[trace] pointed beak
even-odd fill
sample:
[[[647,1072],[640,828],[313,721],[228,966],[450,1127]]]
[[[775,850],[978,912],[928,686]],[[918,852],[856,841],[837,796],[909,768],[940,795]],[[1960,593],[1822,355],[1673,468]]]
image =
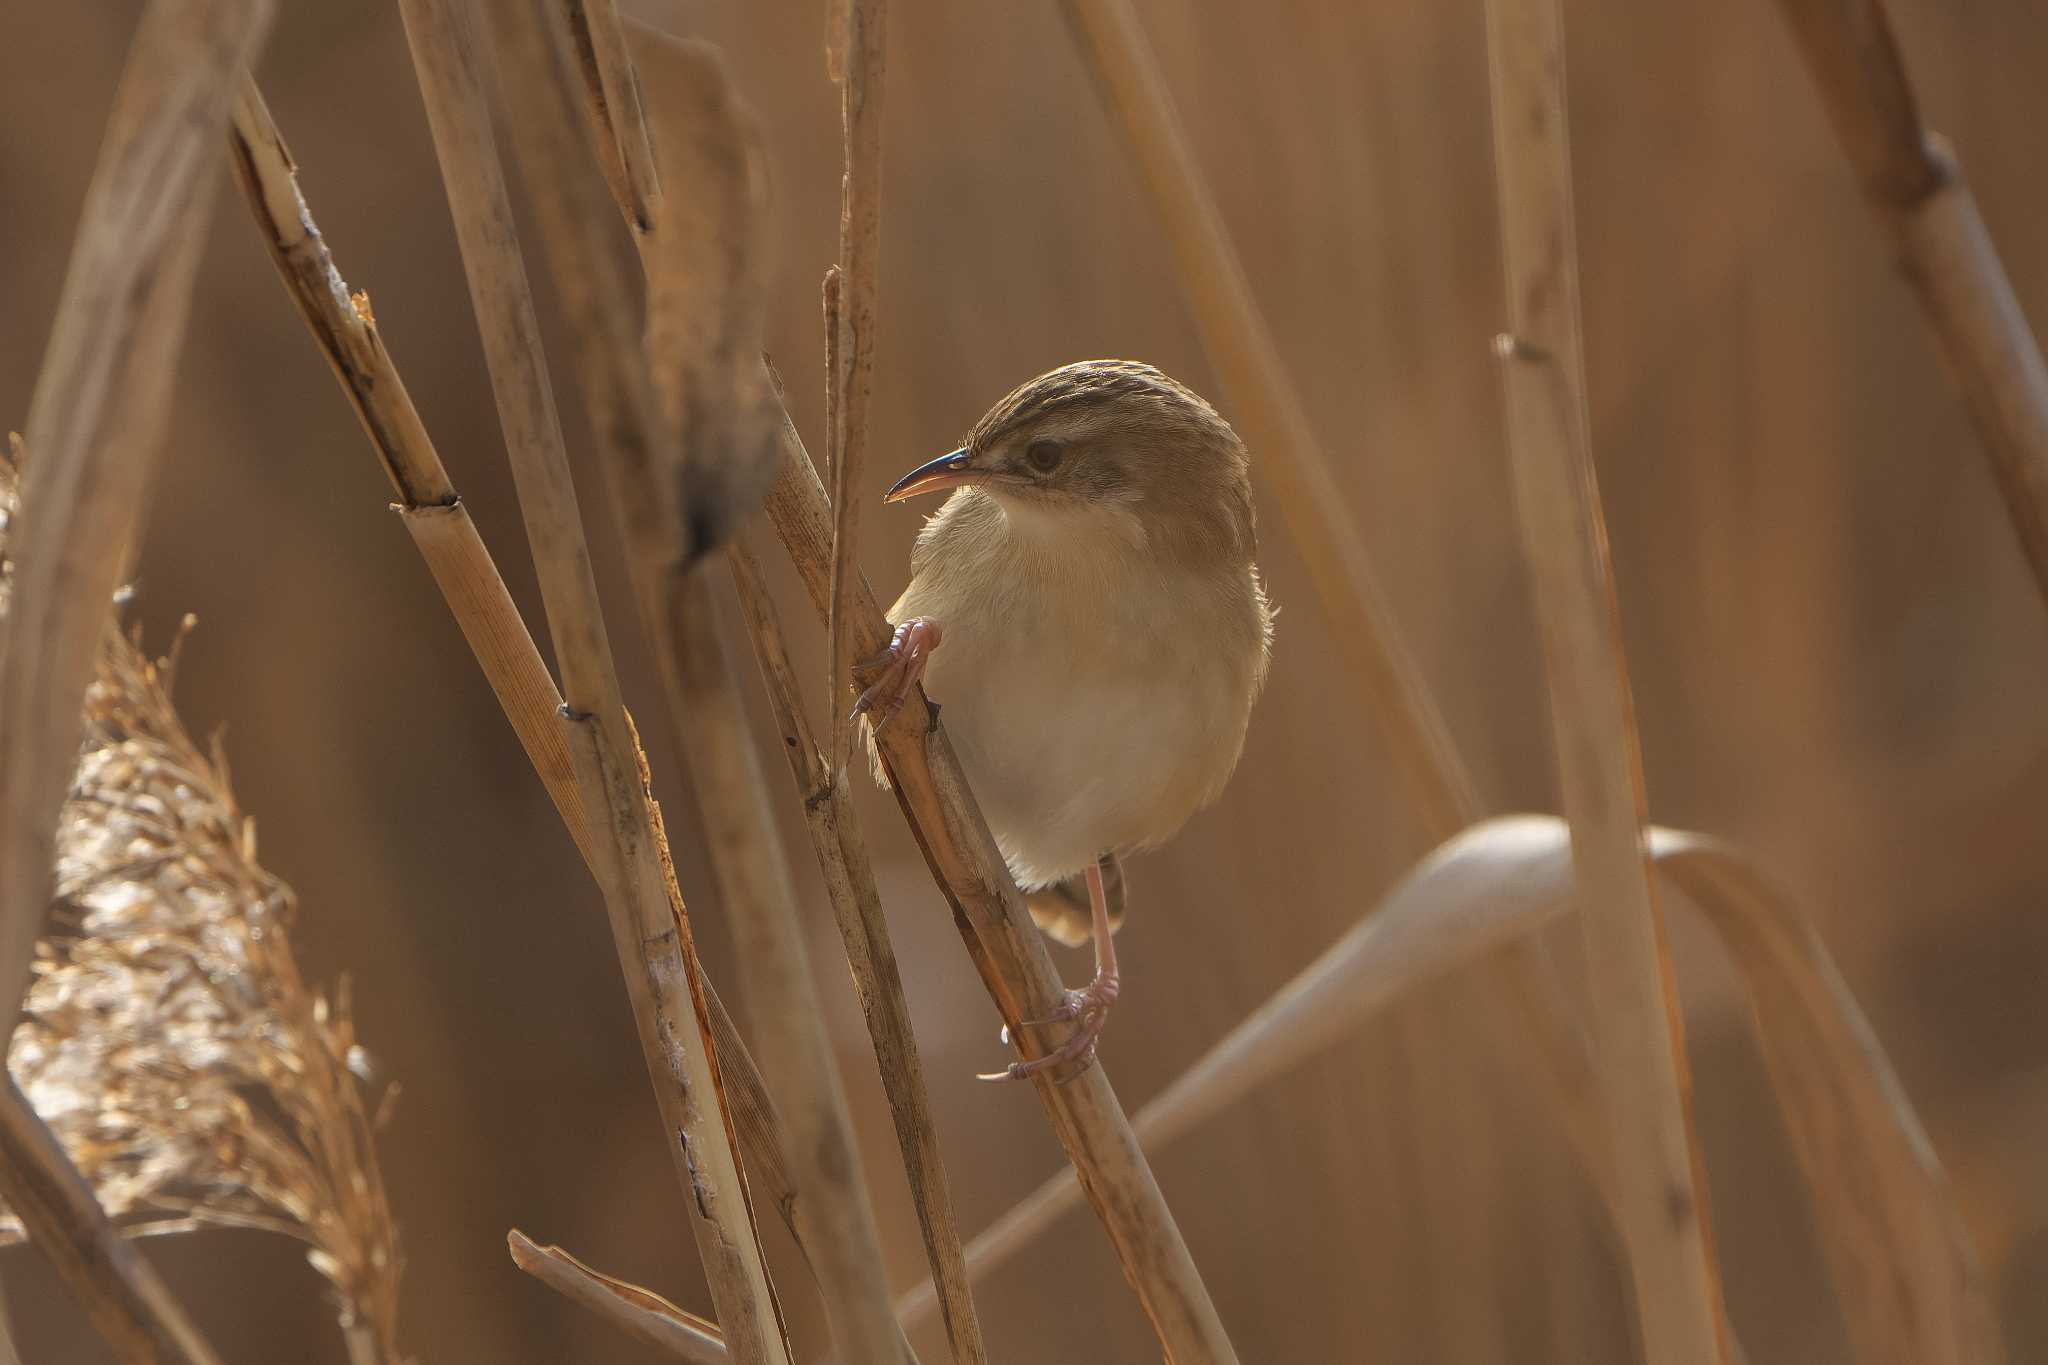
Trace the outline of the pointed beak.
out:
[[[926,493],[986,481],[986,471],[971,468],[971,453],[963,447],[913,469],[890,488],[883,499],[884,503],[893,503]]]

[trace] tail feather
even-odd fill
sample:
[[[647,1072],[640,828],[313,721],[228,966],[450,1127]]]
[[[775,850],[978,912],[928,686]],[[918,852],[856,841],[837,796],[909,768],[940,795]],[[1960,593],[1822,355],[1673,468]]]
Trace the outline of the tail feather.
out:
[[[1078,872],[1049,885],[1026,893],[1027,907],[1035,924],[1044,933],[1065,946],[1076,947],[1090,942],[1093,936],[1091,903],[1085,872]],[[1127,903],[1126,880],[1121,860],[1115,854],[1105,854],[1101,861],[1111,932],[1117,932],[1123,923]]]

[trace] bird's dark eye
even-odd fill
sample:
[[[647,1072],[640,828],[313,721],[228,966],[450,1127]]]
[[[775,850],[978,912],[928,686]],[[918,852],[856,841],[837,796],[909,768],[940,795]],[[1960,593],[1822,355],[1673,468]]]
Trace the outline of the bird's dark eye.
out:
[[[1065,452],[1059,442],[1049,439],[1041,439],[1032,442],[1026,449],[1025,458],[1030,467],[1040,473],[1050,473],[1059,466]]]

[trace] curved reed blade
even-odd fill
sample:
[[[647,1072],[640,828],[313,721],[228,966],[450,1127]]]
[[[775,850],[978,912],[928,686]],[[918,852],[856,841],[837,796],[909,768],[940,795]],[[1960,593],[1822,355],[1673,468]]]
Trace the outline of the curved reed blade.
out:
[[[1862,1361],[1894,1365],[1998,1365],[2002,1358],[1990,1297],[1940,1163],[1880,1044],[1807,918],[1735,852],[1703,835],[1652,827],[1647,842],[1658,876],[1701,912],[1725,945],[1750,995],[1766,1062],[1816,1206],[1819,1232]],[[1565,823],[1551,816],[1510,816],[1477,825],[1436,850],[1362,916],[1353,928],[1140,1110],[1133,1123],[1149,1150],[1171,1142],[1355,1030],[1407,992],[1566,917],[1578,899]],[[967,1251],[971,1275],[982,1281],[1082,1200],[1072,1174],[1062,1170],[975,1238]],[[929,1285],[901,1296],[897,1311],[914,1327],[934,1306]]]

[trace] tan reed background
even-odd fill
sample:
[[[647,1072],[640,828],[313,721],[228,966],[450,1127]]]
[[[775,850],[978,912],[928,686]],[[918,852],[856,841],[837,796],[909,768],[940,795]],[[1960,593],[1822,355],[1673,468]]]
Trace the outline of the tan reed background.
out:
[[[1661,8],[1576,0],[1567,6],[1579,244],[1592,420],[1656,820],[1725,836],[1762,857],[1815,917],[1930,1127],[1999,1298],[2014,1361],[2048,1360],[2048,938],[2038,901],[2048,890],[2048,624],[1965,416],[1837,149],[1775,5]],[[298,945],[309,975],[353,974],[359,1034],[406,1089],[382,1156],[411,1261],[401,1335],[426,1363],[656,1358],[518,1274],[502,1251],[508,1225],[705,1308],[592,886],[393,515],[384,481],[234,196],[222,188],[142,562],[140,615],[155,642],[191,609],[179,701],[195,732],[225,723],[239,797],[302,903]],[[1504,322],[1479,4],[1155,4],[1143,13],[1262,303],[1491,810],[1556,808],[1531,601],[1516,546],[1491,336]],[[1265,1362],[1629,1360],[1625,1276],[1522,1058],[1498,1053],[1483,1015],[1504,1006],[1458,975],[1160,1155],[1155,1166],[1243,1358]],[[949,443],[1011,382],[1082,355],[1135,355],[1217,394],[1145,200],[1053,7],[897,1],[891,15],[881,325],[867,491]],[[1135,861],[1127,988],[1104,1051],[1134,1108],[1338,934],[1424,848],[1271,506],[1261,556],[1283,612],[1274,677],[1230,793],[1167,850]],[[395,4],[285,5],[260,74],[331,244],[376,314],[456,481],[533,621],[540,620],[448,215]],[[1728,1304],[1753,1360],[1844,1361],[1847,1347],[1739,1000],[1709,936],[1672,908]],[[0,426],[21,423],[134,5],[0,9]],[[630,12],[721,43],[766,125],[780,191],[770,343],[812,448],[823,449],[816,278],[836,248],[840,127],[822,56],[823,5],[628,4]],[[862,793],[965,1231],[978,1229],[1053,1168],[1058,1152],[1030,1094],[969,1079],[1004,1059],[984,997],[900,822]],[[2029,315],[2048,320],[2048,197],[2038,173],[2048,15],[2024,0],[1889,5],[1928,122],[1953,139]],[[1016,1363],[1151,1360],[1157,1352],[1092,1219],[1077,1213],[978,1295],[994,1357]],[[228,1360],[342,1360],[316,1277],[279,1241],[213,1232],[150,1250]],[[867,1045],[792,802],[784,827],[898,1285],[923,1267]],[[105,1352],[31,1252],[0,1255],[26,1361],[97,1362]],[[665,799],[683,800],[617,557],[598,567]],[[867,509],[868,571],[885,594],[901,584],[915,514]],[[730,934],[707,907],[695,922],[715,979],[731,983]],[[822,705],[823,640],[803,630],[798,663]],[[678,848],[684,891],[709,907],[703,859]],[[766,565],[791,620],[808,616],[779,558]],[[796,1289],[800,1345],[825,1339]]]

